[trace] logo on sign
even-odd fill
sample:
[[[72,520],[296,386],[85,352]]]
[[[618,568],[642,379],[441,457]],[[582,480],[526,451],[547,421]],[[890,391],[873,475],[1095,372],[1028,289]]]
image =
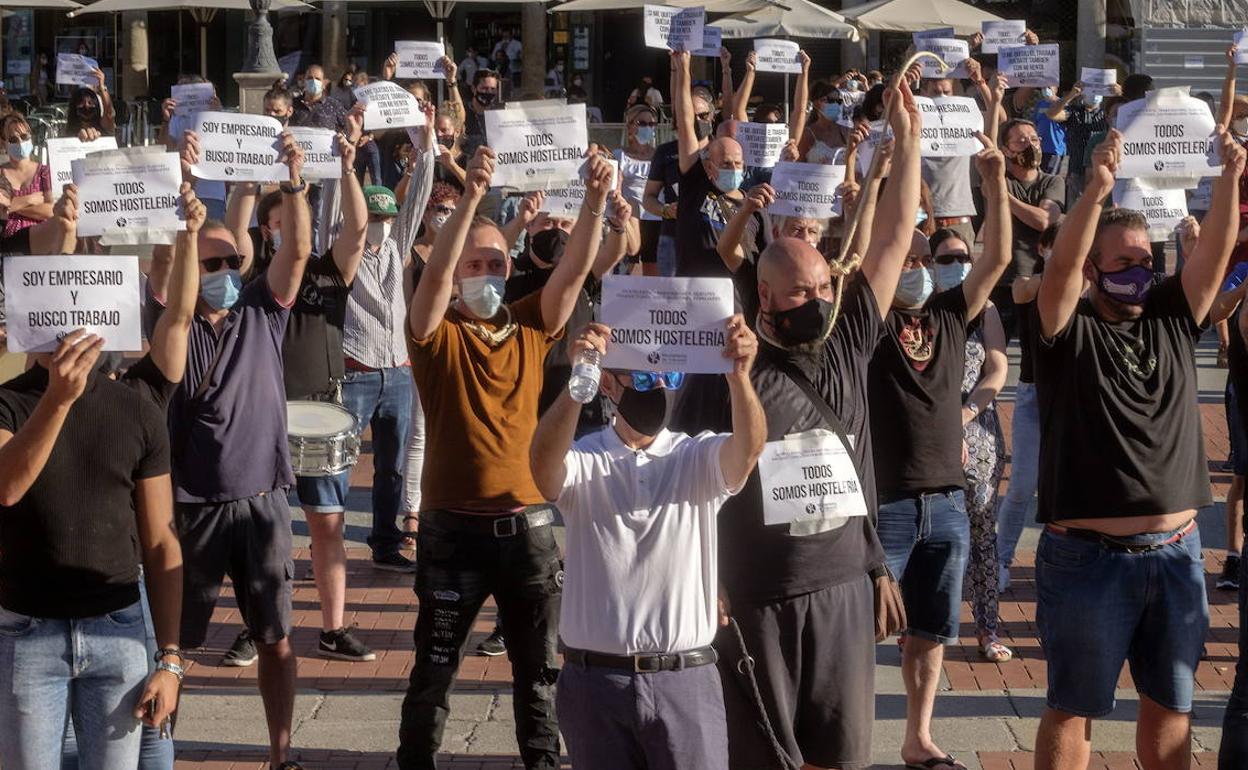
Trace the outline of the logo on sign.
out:
[[[530,167],[525,170],[526,176],[531,177],[535,176],[537,173],[536,169]]]
[[[815,503],[808,503],[805,507],[805,513],[812,515],[816,513],[818,509]]]
[[[232,167],[228,167],[224,169],[224,173],[228,176],[230,176],[234,175],[235,171],[236,170]]]
[[[1160,171],[1164,170],[1166,166],[1165,161],[1159,159],[1155,162],[1154,166],[1155,170]]]
[[[933,141],[930,146],[931,150],[936,151],[940,150],[940,145],[938,141]]]
[[[653,351],[647,355],[647,361],[652,364],[656,364],[660,363],[661,359],[660,355],[657,351]]]
[[[127,224],[127,220],[123,217],[119,217],[114,223],[119,227],[125,227]]]

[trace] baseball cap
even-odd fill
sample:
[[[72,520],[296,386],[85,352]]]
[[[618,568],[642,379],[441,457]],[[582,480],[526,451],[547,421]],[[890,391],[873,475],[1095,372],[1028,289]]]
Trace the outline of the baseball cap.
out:
[[[369,185],[362,190],[367,203],[367,210],[370,215],[391,216],[397,216],[398,212],[395,194],[387,187],[376,185]]]

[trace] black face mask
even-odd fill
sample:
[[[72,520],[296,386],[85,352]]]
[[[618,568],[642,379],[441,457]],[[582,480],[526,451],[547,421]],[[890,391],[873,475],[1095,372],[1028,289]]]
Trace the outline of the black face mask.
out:
[[[712,132],[712,123],[709,121],[699,120],[695,122],[695,130],[696,136],[699,141],[709,138]]]
[[[454,144],[455,140],[453,136],[448,137],[438,136],[438,144],[445,148],[451,148]]]
[[[632,428],[646,436],[656,436],[667,424],[667,399],[665,390],[661,388],[640,392],[631,388],[625,388],[616,406],[619,414]]]
[[[557,265],[563,254],[568,240],[568,234],[560,229],[555,228],[544,230],[531,237],[530,246],[533,255],[543,262],[550,265]]]
[[[478,103],[484,107],[489,107],[495,102],[497,95],[493,93],[483,92],[475,92],[475,98]]]
[[[776,341],[787,347],[794,347],[822,340],[830,329],[834,304],[821,298],[815,298],[795,308],[783,311],[773,312],[772,319]]]

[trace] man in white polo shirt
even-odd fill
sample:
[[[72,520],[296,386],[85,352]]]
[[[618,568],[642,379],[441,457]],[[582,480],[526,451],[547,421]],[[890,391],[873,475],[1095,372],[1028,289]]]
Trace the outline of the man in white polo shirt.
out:
[[[560,623],[566,661],[557,685],[557,709],[573,766],[601,770],[721,770],[728,766],[726,719],[713,642],[717,617],[717,514],[723,503],[743,486],[763,449],[766,437],[765,417],[748,375],[758,349],[756,338],[738,314],[728,321],[725,353],[735,364],[726,376],[731,397],[733,433],[688,435],[665,430],[670,401],[665,391],[680,387],[682,373],[603,371],[600,389],[616,408],[612,425],[572,443],[581,406],[565,390],[540,421],[531,446],[530,462],[539,490],[560,507],[567,526],[566,573]],[[591,347],[605,355],[610,328],[592,323],[570,347],[570,358]]]

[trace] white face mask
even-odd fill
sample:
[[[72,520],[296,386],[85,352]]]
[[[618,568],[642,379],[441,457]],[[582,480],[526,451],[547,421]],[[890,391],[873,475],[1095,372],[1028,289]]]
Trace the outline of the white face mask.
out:
[[[478,318],[487,320],[494,317],[498,312],[502,304],[505,290],[505,279],[501,276],[488,275],[465,278],[460,281],[460,299],[467,308]]]
[[[1248,136],[1248,117],[1245,117],[1232,120],[1232,131],[1236,134],[1242,136]]]
[[[280,249],[282,241],[281,230],[271,230],[271,240],[274,253],[275,253]]]
[[[370,245],[378,247],[386,241],[391,231],[392,225],[392,221],[379,221],[377,222],[369,222],[367,226],[366,237],[366,242]]]
[[[430,220],[430,228],[432,232],[437,233],[445,226],[451,215],[450,213],[440,213],[433,216]]]

